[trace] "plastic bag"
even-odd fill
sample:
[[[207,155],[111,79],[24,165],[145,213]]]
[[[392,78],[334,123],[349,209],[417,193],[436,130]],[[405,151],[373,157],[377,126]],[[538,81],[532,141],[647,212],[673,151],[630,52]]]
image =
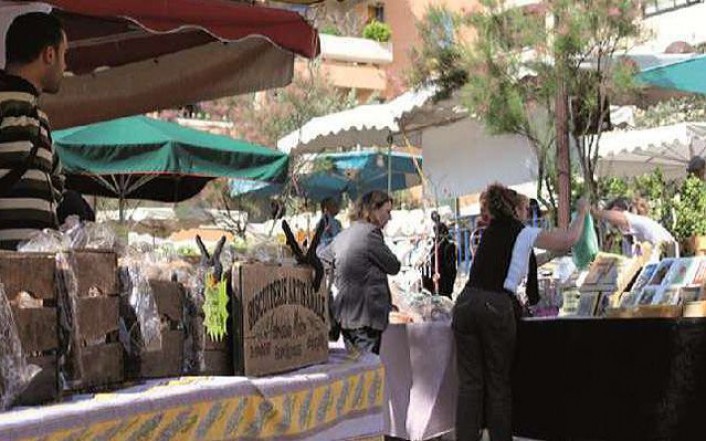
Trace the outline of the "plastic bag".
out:
[[[53,253],[71,249],[70,239],[65,235],[57,230],[49,229],[44,229],[33,234],[27,241],[20,243],[17,248],[19,252],[42,252]]]
[[[189,374],[201,374],[205,369],[205,360],[204,356],[206,337],[204,325],[204,311],[203,313],[206,268],[200,265],[195,274],[190,278],[189,283],[185,284],[186,290],[186,337],[184,342],[183,361],[183,372]]]
[[[15,400],[26,388],[41,369],[34,365],[28,364],[23,352],[20,339],[9,302],[4,291],[3,285],[0,281],[0,409],[4,410],[10,407]]]
[[[153,292],[148,279],[143,271],[143,264],[139,258],[132,259],[126,258],[122,263],[119,271],[120,277],[120,294],[121,308],[124,312],[121,316],[120,339],[127,352],[132,355],[138,356],[144,351],[159,351],[162,347],[162,341],[161,322]]]
[[[80,328],[76,319],[78,312],[78,285],[75,274],[75,262],[72,254],[57,252],[55,257],[56,263],[57,301],[59,320],[59,340],[61,357],[59,363],[65,382],[69,379],[77,380],[83,377],[84,368],[81,353]]]
[[[572,258],[577,268],[581,270],[587,268],[595,258],[599,251],[598,241],[594,227],[594,223],[591,214],[586,214],[584,224],[582,235],[572,249]]]

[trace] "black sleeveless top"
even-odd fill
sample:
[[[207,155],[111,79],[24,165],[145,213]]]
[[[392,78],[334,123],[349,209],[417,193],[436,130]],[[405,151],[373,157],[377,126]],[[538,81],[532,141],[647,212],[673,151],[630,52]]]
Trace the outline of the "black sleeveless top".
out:
[[[506,292],[514,296],[516,293],[510,293],[504,287],[511,261],[513,249],[518,236],[525,226],[519,220],[506,218],[499,218],[493,220],[483,233],[471,267],[469,278],[466,286],[496,292]],[[539,300],[536,257],[533,250],[530,255],[526,292],[530,304],[536,304]]]

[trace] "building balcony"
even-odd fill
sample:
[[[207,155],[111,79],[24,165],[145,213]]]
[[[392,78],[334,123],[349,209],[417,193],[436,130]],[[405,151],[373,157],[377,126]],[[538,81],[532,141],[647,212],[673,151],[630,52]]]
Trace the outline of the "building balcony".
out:
[[[656,15],[703,3],[703,0],[643,0],[642,6],[643,16],[646,18]]]
[[[506,8],[510,9],[515,8],[522,8],[530,6],[542,4],[544,0],[507,0],[505,3]]]
[[[644,19],[644,25],[648,32],[649,40],[635,48],[630,52],[647,53],[663,53],[671,43],[683,42],[695,47],[706,42],[706,26],[704,26],[704,17],[706,17],[706,4],[701,0],[647,0],[643,3]]]
[[[385,91],[388,85],[388,77],[386,69],[393,61],[393,50],[392,43],[380,43],[369,39],[350,37],[345,37],[321,34],[321,52],[322,68],[333,85],[340,89],[348,90],[355,89],[360,99],[365,100],[373,93],[381,93]],[[298,63],[307,63],[300,59]]]
[[[392,43],[382,43],[368,39],[363,38],[338,36],[322,34],[320,35],[321,45],[321,56],[323,60],[350,63],[355,63],[379,65],[387,65],[393,63],[393,52]]]

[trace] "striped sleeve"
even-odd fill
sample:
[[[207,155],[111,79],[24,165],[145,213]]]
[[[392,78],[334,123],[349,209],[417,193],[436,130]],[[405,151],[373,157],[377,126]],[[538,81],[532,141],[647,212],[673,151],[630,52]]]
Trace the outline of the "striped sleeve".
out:
[[[9,188],[4,188],[0,196],[0,247],[5,248],[13,247],[19,242],[27,239],[37,230],[56,227],[56,204],[63,189],[63,183],[60,163],[55,156],[51,142],[50,129],[46,116],[37,109],[37,99],[33,94],[13,91],[0,92],[0,177],[5,176],[13,169],[23,168],[27,165],[33,146],[37,145],[37,152],[33,161],[29,164],[25,173]]]

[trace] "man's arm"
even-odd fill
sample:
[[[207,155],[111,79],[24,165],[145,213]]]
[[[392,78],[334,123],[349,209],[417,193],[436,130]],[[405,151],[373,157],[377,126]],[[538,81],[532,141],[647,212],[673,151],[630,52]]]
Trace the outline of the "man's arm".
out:
[[[60,160],[55,150],[53,152],[53,160],[51,176],[51,182],[54,193],[53,196],[54,200],[58,203],[62,201],[65,184],[65,177],[63,172],[63,168]]]
[[[604,210],[593,208],[591,210],[592,215],[597,219],[599,219],[611,224],[623,231],[626,231],[630,229],[630,225],[628,221],[627,216],[623,212],[616,210]]]

